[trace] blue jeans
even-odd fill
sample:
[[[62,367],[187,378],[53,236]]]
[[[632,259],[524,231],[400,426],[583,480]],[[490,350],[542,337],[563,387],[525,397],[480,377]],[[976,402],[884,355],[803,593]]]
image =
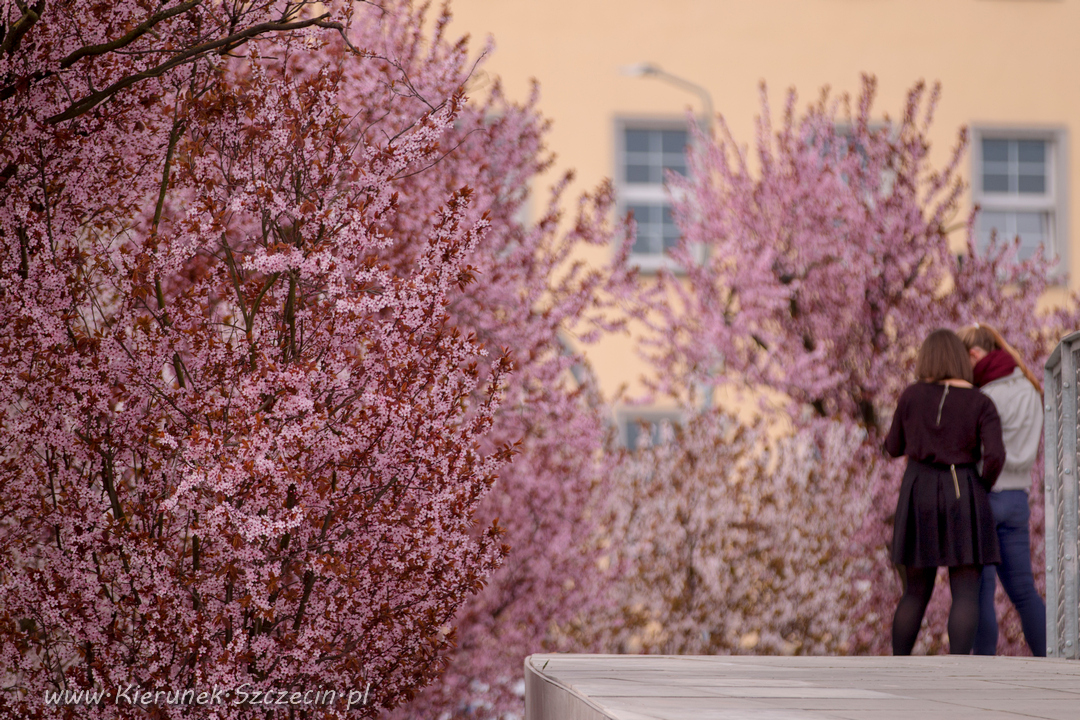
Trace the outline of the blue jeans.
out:
[[[994,604],[996,585],[995,577],[999,577],[1006,593],[1018,612],[1027,644],[1034,656],[1044,657],[1046,653],[1046,626],[1045,605],[1034,584],[1030,554],[1028,493],[1022,489],[989,493],[990,503],[996,525],[1002,562],[999,566],[985,565],[980,579],[979,602],[979,622],[973,652],[979,655],[994,655],[997,651],[998,627]]]

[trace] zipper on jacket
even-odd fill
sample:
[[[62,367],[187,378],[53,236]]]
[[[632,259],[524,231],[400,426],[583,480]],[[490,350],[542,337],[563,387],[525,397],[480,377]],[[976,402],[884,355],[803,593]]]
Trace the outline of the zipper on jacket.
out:
[[[939,406],[937,417],[936,426],[940,428],[941,416],[942,412],[944,403],[948,393],[950,385],[944,385],[944,390]]]

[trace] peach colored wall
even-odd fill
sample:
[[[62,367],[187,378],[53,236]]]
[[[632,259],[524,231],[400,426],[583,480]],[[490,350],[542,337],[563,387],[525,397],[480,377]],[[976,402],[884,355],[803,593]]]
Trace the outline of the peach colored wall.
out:
[[[476,50],[487,35],[495,36],[496,50],[485,65],[487,73],[500,76],[511,97],[524,99],[533,77],[541,84],[541,108],[555,123],[548,142],[558,157],[558,169],[576,168],[580,191],[615,173],[615,117],[681,117],[687,107],[702,110],[697,96],[653,79],[621,76],[618,68],[647,60],[708,89],[718,112],[724,115],[736,136],[751,142],[754,118],[759,109],[758,82],[765,80],[775,108],[789,86],[798,88],[802,105],[816,98],[820,87],[828,83],[835,91],[858,91],[860,72],[875,73],[879,81],[878,112],[899,112],[906,91],[917,79],[942,82],[944,92],[932,133],[936,162],[943,163],[961,125],[981,125],[1066,128],[1068,149],[1080,132],[1080,0],[452,0],[452,33],[473,35]],[[629,339],[609,339],[589,352],[606,392],[637,378],[642,368],[631,360]],[[1059,227],[1071,249],[1066,263],[1073,287],[1080,276],[1080,249],[1075,247],[1080,203],[1080,172],[1075,153],[1067,154],[1067,227]]]

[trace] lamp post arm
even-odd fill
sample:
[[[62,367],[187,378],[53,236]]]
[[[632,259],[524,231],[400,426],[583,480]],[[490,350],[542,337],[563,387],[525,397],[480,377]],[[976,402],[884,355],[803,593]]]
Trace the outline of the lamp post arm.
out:
[[[706,117],[706,123],[709,130],[711,130],[715,114],[710,93],[703,87],[697,84],[663,70],[657,67],[653,66],[646,74],[661,78],[672,84],[679,86],[696,94],[701,100],[703,104]]]

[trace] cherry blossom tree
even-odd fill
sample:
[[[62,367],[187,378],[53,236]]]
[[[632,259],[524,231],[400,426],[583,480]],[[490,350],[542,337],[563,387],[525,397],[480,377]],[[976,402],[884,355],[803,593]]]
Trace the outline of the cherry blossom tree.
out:
[[[866,590],[854,615],[845,604],[832,608],[856,626],[843,642],[832,632],[833,644],[815,645],[806,637],[797,638],[799,646],[813,652],[884,652],[889,641],[880,628],[890,617],[900,588],[888,560],[887,541],[903,462],[886,460],[878,449],[900,390],[913,380],[914,350],[931,329],[981,321],[994,323],[1037,368],[1062,333],[1078,325],[1075,309],[1037,311],[1037,301],[1047,287],[1052,263],[1040,257],[1017,263],[1015,243],[1004,241],[979,250],[973,241],[974,215],[965,220],[957,210],[963,184],[956,171],[968,141],[964,131],[942,167],[933,166],[928,131],[940,91],[916,84],[897,119],[872,113],[876,82],[867,76],[855,101],[825,93],[802,113],[791,91],[778,127],[773,125],[765,92],[753,158],[738,144],[722,119],[716,141],[699,132],[687,178],[670,177],[682,240],[672,254],[682,274],[665,273],[638,313],[653,331],[644,348],[657,370],[656,388],[684,399],[701,400],[700,388],[730,381],[773,392],[796,435],[824,419],[865,440],[849,466],[823,473],[816,491],[835,498],[852,497],[851,474],[865,478],[855,494],[873,499],[868,508],[854,510],[863,521],[862,528],[841,530],[854,558],[869,559],[849,582]],[[832,527],[820,517],[794,517],[807,542],[836,545]],[[928,616],[934,630],[924,637],[922,650],[940,649],[946,602],[941,591]],[[957,255],[950,243],[951,234],[967,229],[967,249]],[[1036,528],[1042,518],[1040,482],[1032,494]],[[1012,628],[1002,649],[1015,653],[1020,643]],[[751,565],[756,561],[734,554],[722,555],[734,564]],[[760,636],[780,632],[764,620]],[[832,583],[823,564],[818,587]]]
[[[117,692],[231,689],[215,712],[226,718],[261,715],[250,689],[323,693],[290,709],[305,716],[371,715],[404,702],[439,674],[455,641],[455,612],[487,582],[512,540],[526,551],[523,565],[500,577],[456,622],[465,624],[455,678],[442,701],[470,702],[467,688],[499,667],[488,632],[509,656],[523,655],[596,595],[585,582],[575,593],[564,586],[568,573],[591,562],[589,507],[603,479],[605,427],[591,384],[571,379],[580,359],[560,341],[560,331],[588,338],[602,318],[594,296],[606,276],[566,261],[579,244],[607,242],[607,190],[585,199],[572,230],[560,233],[557,205],[531,229],[516,220],[533,175],[546,165],[535,106],[512,107],[495,88],[486,104],[466,105],[461,90],[471,71],[466,44],[444,39],[445,13],[427,34],[424,12],[401,2],[329,6],[288,3],[139,5],[84,2],[55,6],[5,5],[2,207],[3,399],[3,498],[0,502],[0,664],[7,717],[126,717],[146,712]],[[161,718],[198,714],[206,708],[156,699],[152,703]],[[45,693],[109,692],[99,704],[72,693],[49,705]]]
[[[750,426],[723,412],[703,412],[674,428],[657,444],[625,456],[610,525],[617,540],[611,549],[627,572],[617,581],[619,622],[608,622],[610,648],[623,652],[654,652],[668,654],[836,654],[850,647],[861,618],[855,613],[868,589],[859,579],[865,563],[850,553],[848,544],[871,503],[863,491],[866,481],[850,460],[867,456],[860,437],[841,424],[816,418],[788,437],[777,437],[763,421]]]

